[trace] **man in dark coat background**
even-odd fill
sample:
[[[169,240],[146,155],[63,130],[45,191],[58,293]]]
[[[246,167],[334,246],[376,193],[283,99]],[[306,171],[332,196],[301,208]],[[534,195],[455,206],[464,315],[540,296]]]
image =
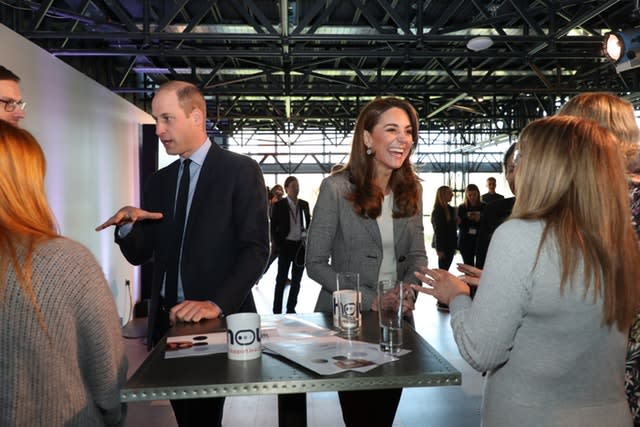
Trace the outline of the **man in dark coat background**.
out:
[[[311,219],[309,205],[306,201],[298,199],[299,185],[297,178],[290,176],[285,180],[284,186],[287,197],[273,205],[271,221],[271,232],[278,249],[278,271],[276,279],[273,308],[274,314],[282,313],[283,296],[289,270],[291,266],[291,283],[286,308],[286,313],[295,313],[302,275],[304,270],[306,233]]]

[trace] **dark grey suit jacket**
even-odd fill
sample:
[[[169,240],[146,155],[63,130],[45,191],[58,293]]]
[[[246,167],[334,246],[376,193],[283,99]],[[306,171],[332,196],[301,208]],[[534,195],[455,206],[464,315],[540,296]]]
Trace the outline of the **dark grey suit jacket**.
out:
[[[382,242],[377,220],[363,217],[355,212],[351,201],[344,198],[351,190],[352,186],[348,180],[348,172],[343,172],[324,179],[321,185],[307,239],[306,263],[307,275],[322,286],[315,311],[332,312],[331,294],[336,290],[336,272],[356,272],[360,274],[360,287],[363,299],[363,309],[368,310],[376,294],[376,286],[383,255]],[[393,227],[398,279],[413,283],[419,283],[412,273],[422,266],[427,266],[424,237],[422,210],[417,215],[407,218],[393,218]],[[422,206],[421,199],[418,206]]]
[[[221,149],[213,143],[202,166],[193,197],[185,229],[181,271],[185,298],[192,300],[210,300],[217,304],[226,315],[241,311],[255,311],[251,289],[263,272],[269,253],[269,237],[265,185],[259,165],[250,158]],[[162,285],[167,263],[175,250],[173,242],[173,214],[179,166],[179,160],[153,174],[145,187],[143,209],[153,212],[161,212],[164,216],[162,220],[137,222],[128,235],[120,240],[116,230],[116,240],[129,263],[139,265],[153,258],[154,269],[149,320],[149,334],[153,333]]]

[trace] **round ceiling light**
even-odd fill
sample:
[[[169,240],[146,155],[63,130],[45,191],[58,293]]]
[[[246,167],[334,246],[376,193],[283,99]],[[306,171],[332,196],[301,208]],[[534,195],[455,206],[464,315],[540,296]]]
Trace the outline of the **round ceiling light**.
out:
[[[484,36],[479,36],[471,38],[467,43],[466,47],[471,50],[475,52],[485,50],[493,45],[493,41],[490,37]]]

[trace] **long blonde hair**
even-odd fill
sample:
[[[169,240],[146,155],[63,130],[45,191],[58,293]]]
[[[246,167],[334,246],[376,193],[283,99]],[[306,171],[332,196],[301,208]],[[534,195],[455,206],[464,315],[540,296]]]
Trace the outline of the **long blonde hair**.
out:
[[[4,301],[8,272],[10,265],[15,273],[17,282],[33,305],[42,326],[44,327],[44,319],[38,305],[32,283],[32,259],[34,250],[38,243],[58,236],[57,227],[45,195],[44,177],[46,166],[45,158],[41,147],[31,134],[0,119],[0,297]]]
[[[567,115],[580,117],[596,121],[599,125],[608,129],[618,138],[620,149],[626,160],[626,169],[631,172],[638,168],[638,157],[640,138],[640,132],[635,117],[633,105],[629,102],[615,95],[604,92],[592,92],[578,95],[570,99],[558,110],[557,115]]]
[[[640,303],[640,262],[640,249],[630,219],[630,205],[623,161],[614,135],[593,121],[569,116],[553,116],[531,122],[521,133],[518,144],[520,163],[517,167],[517,197],[512,214],[513,218],[542,220],[546,223],[538,251],[538,257],[544,241],[551,236],[557,240],[561,262],[561,292],[582,262],[584,269],[585,294],[593,286],[594,298],[603,297],[603,319],[609,325],[616,323],[619,330],[625,331],[636,316]]]
[[[451,188],[448,186],[440,186],[437,190],[434,205],[434,211],[437,209],[442,209],[445,213],[445,217],[447,222],[451,221],[452,217],[449,207],[450,207],[448,203],[445,199],[445,193],[452,192]]]
[[[466,208],[480,207],[482,204],[479,188],[474,184],[468,184],[466,188],[464,193],[464,197],[462,205]],[[476,204],[477,205],[471,205],[471,203],[469,199],[469,192],[473,192],[477,193]],[[495,182],[495,178],[493,178],[494,180]]]

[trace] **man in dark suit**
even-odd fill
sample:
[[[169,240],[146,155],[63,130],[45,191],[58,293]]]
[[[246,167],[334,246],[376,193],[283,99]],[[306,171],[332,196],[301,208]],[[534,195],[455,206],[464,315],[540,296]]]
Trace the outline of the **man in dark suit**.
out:
[[[96,230],[116,225],[116,241],[127,260],[135,266],[154,259],[148,343],[156,343],[174,322],[196,322],[244,311],[256,312],[251,289],[263,272],[269,253],[267,205],[264,180],[258,164],[249,158],[222,149],[208,139],[205,128],[206,106],[204,98],[198,88],[186,82],[172,81],[161,86],[152,100],[152,113],[156,120],[156,132],[169,155],[179,155],[180,159],[155,173],[144,188],[143,209],[130,206],[123,207]],[[224,398],[207,399],[175,400],[171,402],[179,426],[221,426]]]
[[[306,201],[298,199],[299,189],[298,179],[290,175],[285,181],[284,186],[287,197],[273,205],[271,221],[271,232],[279,251],[278,256],[278,271],[276,279],[273,307],[274,314],[282,313],[283,294],[290,266],[291,266],[291,282],[286,309],[286,313],[294,313],[300,288],[300,283],[304,269],[306,232],[310,222],[310,214],[309,205]]]

